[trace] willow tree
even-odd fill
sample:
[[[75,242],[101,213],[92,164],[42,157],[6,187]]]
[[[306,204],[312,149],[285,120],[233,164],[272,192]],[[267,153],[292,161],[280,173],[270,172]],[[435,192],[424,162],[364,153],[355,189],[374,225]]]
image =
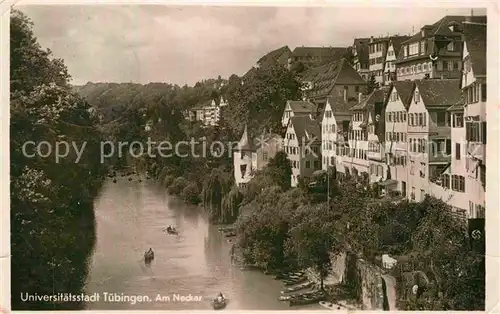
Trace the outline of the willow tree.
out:
[[[210,216],[210,220],[214,222],[221,223],[225,223],[224,218],[228,216],[225,212],[223,205],[223,198],[230,192],[232,185],[231,175],[219,168],[213,168],[209,176],[205,180],[203,187],[203,206],[208,212]]]

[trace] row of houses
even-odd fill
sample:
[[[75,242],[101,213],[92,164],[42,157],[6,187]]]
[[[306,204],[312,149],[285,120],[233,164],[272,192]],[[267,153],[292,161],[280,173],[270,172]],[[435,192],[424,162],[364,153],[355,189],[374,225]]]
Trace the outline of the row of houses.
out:
[[[397,194],[413,201],[421,201],[427,193],[450,203],[458,215],[469,218],[485,218],[486,169],[486,23],[473,22],[468,17],[446,17],[431,26],[424,26],[425,32],[414,35],[408,40],[401,38],[378,41],[372,40],[373,44],[388,43],[380,49],[399,51],[394,57],[395,68],[383,83],[389,83],[367,94],[365,81],[358,70],[343,59],[310,70],[303,80],[308,83],[306,99],[287,102],[281,122],[287,131],[283,134],[267,134],[262,137],[272,138],[272,143],[256,139],[253,146],[243,145],[250,142],[246,130],[234,157],[235,179],[239,186],[245,185],[251,178],[253,172],[264,167],[268,159],[273,157],[277,151],[284,150],[289,157],[292,169],[292,186],[297,186],[301,177],[308,177],[318,170],[327,170],[334,166],[340,176],[348,171],[366,174],[370,182],[379,186],[380,195]],[[399,64],[405,65],[422,60],[430,60],[432,66],[428,75],[401,79]],[[449,74],[459,68],[458,75],[441,75],[444,68],[435,66],[435,61],[452,62],[450,43],[455,47],[461,47],[459,65],[445,71]],[[418,38],[426,38],[428,44],[417,45],[431,51],[432,56],[409,53],[410,46]],[[368,45],[368,52],[376,52],[379,48]]]
[[[223,113],[224,109],[228,104],[222,96],[218,101],[214,99],[207,101],[192,108],[187,111],[186,115],[186,119],[193,121],[200,121],[203,125],[208,126],[214,126],[218,125]]]
[[[372,75],[380,85],[387,85],[396,80],[411,80],[427,78],[460,78],[462,69],[461,55],[463,50],[463,23],[486,23],[486,16],[472,16],[446,16],[431,25],[424,25],[421,30],[412,36],[401,36],[397,35],[384,37],[356,38],[351,48],[354,57],[353,62],[355,68],[367,82]]]

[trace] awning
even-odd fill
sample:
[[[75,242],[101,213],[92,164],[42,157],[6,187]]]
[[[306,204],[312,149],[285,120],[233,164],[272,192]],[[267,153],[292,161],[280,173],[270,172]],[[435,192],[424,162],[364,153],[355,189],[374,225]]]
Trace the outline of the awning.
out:
[[[389,179],[390,180],[386,180],[382,182],[377,183],[381,186],[387,186],[395,184],[397,184],[398,181],[397,180]]]

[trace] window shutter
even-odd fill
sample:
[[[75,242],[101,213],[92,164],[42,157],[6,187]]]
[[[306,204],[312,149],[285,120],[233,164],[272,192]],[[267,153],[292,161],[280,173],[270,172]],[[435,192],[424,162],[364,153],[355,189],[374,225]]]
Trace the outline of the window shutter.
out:
[[[487,130],[486,126],[486,122],[481,122],[482,129],[481,127],[482,133],[482,143],[485,144],[486,144]]]

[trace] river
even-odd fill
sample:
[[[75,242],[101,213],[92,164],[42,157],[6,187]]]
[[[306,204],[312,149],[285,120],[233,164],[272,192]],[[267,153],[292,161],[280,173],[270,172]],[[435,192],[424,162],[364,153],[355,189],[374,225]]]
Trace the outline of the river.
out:
[[[210,301],[220,292],[224,293],[229,300],[227,310],[285,310],[322,309],[318,304],[290,308],[287,302],[281,302],[277,300],[283,287],[280,282],[258,271],[244,270],[232,265],[229,252],[231,245],[218,231],[216,226],[211,225],[201,209],[187,204],[167,194],[165,190],[152,180],[138,181],[120,177],[116,184],[109,180],[105,184],[100,197],[96,200],[95,207],[97,241],[89,267],[89,274],[85,289],[87,294],[99,293],[99,302],[88,302],[85,307],[89,310],[145,310],[149,309],[162,310],[202,310],[211,309]],[[151,302],[106,302],[103,297],[105,292],[127,295],[145,295],[150,297]],[[142,260],[143,252],[152,247],[156,255],[151,265],[146,266]],[[173,301],[173,294],[201,297],[201,301]],[[161,230],[169,225],[175,225],[179,231],[179,236],[169,235]],[[158,295],[171,297],[171,301],[154,301]]]

